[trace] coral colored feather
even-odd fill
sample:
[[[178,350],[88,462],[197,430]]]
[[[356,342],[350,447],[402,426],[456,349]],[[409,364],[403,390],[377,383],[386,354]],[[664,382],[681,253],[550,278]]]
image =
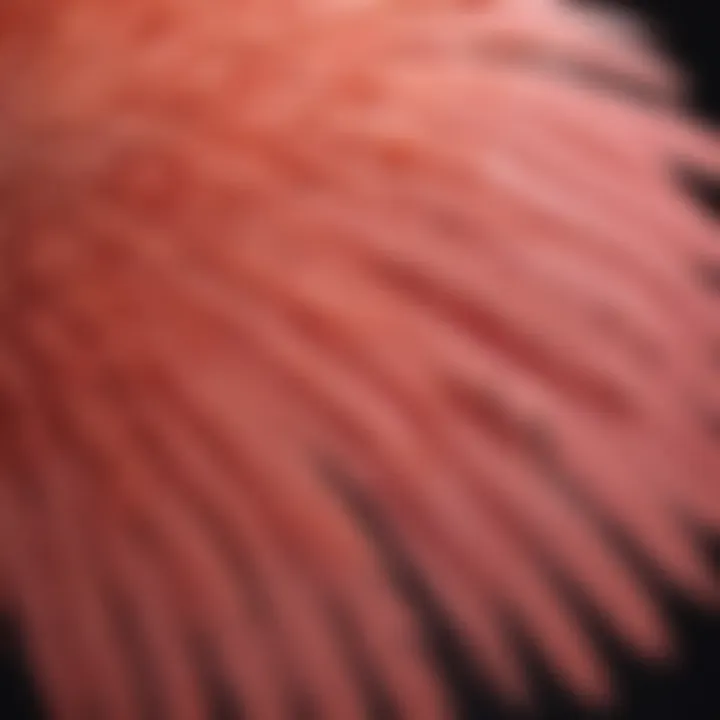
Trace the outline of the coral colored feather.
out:
[[[550,1],[492,0],[472,3],[315,0],[26,0],[0,8],[0,595],[4,609],[20,623],[52,718],[134,720],[153,702],[161,718],[203,720],[210,717],[209,674],[250,720],[290,719],[299,693],[324,720],[359,720],[369,713],[360,667],[367,667],[404,720],[440,720],[453,712],[411,599],[399,590],[383,547],[356,510],[361,503],[418,574],[497,691],[517,700],[528,691],[523,658],[507,620],[532,642],[569,690],[594,703],[611,693],[609,668],[569,595],[593,606],[608,629],[643,656],[660,657],[672,647],[672,632],[627,548],[697,602],[718,603],[718,588],[693,532],[720,526],[720,451],[702,421],[720,405],[718,299],[701,282],[701,270],[720,261],[717,221],[690,201],[671,170],[681,164],[715,174],[720,164],[718,134],[683,114],[678,76],[627,26]]]

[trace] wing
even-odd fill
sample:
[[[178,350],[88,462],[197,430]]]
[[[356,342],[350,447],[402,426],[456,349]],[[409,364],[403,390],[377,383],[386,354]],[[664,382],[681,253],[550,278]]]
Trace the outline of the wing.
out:
[[[72,2],[38,34],[22,23],[0,59],[3,99],[0,376],[0,574],[3,602],[20,620],[51,708],[58,718],[134,719],[148,701],[178,720],[209,718],[218,694],[256,720],[284,719],[299,696],[326,719],[367,717],[365,668],[405,718],[435,720],[452,714],[411,600],[400,589],[379,536],[357,510],[361,504],[426,583],[482,669],[508,697],[521,698],[528,689],[514,627],[530,639],[570,689],[591,701],[610,692],[608,670],[577,607],[578,598],[635,651],[654,657],[669,651],[671,633],[652,594],[653,573],[701,602],[716,603],[717,586],[696,542],[696,529],[718,529],[720,455],[705,421],[718,408],[717,299],[702,280],[718,262],[717,221],[686,200],[672,165],[717,170],[718,138],[677,109],[677,79],[636,39],[551,3],[369,4],[310,17],[241,3]]]

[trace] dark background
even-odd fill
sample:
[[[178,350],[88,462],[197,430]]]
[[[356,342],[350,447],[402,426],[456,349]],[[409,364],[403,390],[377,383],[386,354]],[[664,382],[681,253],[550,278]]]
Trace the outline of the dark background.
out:
[[[683,661],[680,667],[672,670],[652,669],[633,659],[607,640],[606,644],[619,680],[621,698],[615,710],[591,714],[569,703],[552,679],[543,675],[538,662],[537,679],[540,694],[541,720],[550,720],[602,718],[640,720],[715,720],[720,719],[720,619],[691,608],[664,593],[669,611],[679,630]],[[706,116],[720,120],[720,61],[715,3],[698,0],[615,0],[614,4],[643,11],[666,46],[691,75],[694,83],[694,101],[696,109]],[[28,720],[42,717],[34,693],[30,674],[23,659],[22,644],[11,628],[0,623],[0,717],[4,720]],[[443,657],[448,674],[458,689],[461,703],[469,719],[497,720],[514,717],[496,705],[464,663],[459,652],[438,624],[434,631],[438,651]],[[718,548],[709,545],[709,550],[720,560]]]
[[[638,11],[651,22],[653,28],[678,61],[688,70],[695,82],[695,101],[698,109],[720,120],[720,55],[718,48],[717,4],[711,0],[608,0],[606,4]]]

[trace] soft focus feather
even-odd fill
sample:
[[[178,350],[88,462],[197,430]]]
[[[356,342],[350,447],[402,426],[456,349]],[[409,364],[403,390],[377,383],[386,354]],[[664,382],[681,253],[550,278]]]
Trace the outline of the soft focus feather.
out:
[[[370,668],[405,720],[435,720],[452,714],[411,604],[397,589],[378,545],[346,498],[360,497],[426,582],[485,673],[511,698],[525,694],[524,668],[505,621],[516,622],[572,690],[593,700],[609,693],[607,669],[565,590],[578,591],[619,637],[645,656],[663,655],[671,644],[668,628],[626,545],[692,598],[714,604],[718,588],[695,542],[693,528],[717,529],[720,518],[720,453],[703,422],[718,406],[718,300],[701,283],[702,269],[718,262],[717,223],[688,202],[671,171],[676,162],[715,172],[720,156],[716,134],[696,126],[676,108],[677,78],[632,33],[548,1],[391,2],[192,0],[30,0],[0,9],[0,403],[0,589],[4,607],[20,620],[54,718],[138,719],[147,700],[136,655],[142,653],[163,718],[199,720],[210,716],[205,673],[212,672],[253,720],[290,718],[292,689],[307,693],[318,718],[351,720],[368,714],[358,663]],[[650,94],[644,104],[610,88],[610,79]],[[126,623],[135,628],[141,647],[131,647]]]

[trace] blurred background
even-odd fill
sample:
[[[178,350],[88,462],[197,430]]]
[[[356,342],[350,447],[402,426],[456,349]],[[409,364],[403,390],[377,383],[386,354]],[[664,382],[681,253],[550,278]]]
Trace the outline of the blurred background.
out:
[[[607,650],[617,671],[622,707],[603,712],[589,713],[570,703],[553,681],[538,668],[536,674],[541,712],[532,715],[542,720],[552,720],[596,718],[640,720],[715,720],[720,718],[720,619],[695,611],[668,594],[666,607],[679,629],[682,663],[678,669],[648,668],[608,642]],[[692,101],[697,112],[720,121],[720,57],[716,3],[706,0],[609,0],[609,4],[642,13],[661,42],[689,74],[692,81]],[[22,641],[13,627],[0,617],[0,719],[5,720],[29,720],[43,717],[33,686],[31,675],[24,657]],[[432,608],[426,607],[429,623],[433,628],[435,644],[448,676],[456,688],[467,717],[473,720],[509,720],[518,716],[498,706],[487,688],[478,685],[477,678],[469,671],[461,653],[432,612]],[[698,201],[718,204],[718,190],[705,184],[700,190]],[[720,570],[720,544],[709,538],[708,547]],[[658,586],[658,593],[664,597],[664,590]],[[378,717],[385,714],[378,708]]]

